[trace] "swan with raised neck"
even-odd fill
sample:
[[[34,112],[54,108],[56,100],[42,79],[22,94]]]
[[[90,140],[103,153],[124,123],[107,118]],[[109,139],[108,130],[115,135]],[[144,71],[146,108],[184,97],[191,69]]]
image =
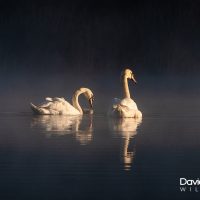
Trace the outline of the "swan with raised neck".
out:
[[[133,99],[131,99],[131,97],[128,82],[129,79],[135,81],[133,82],[137,83],[135,79],[134,73],[129,69],[128,68],[124,70],[123,70],[121,74],[122,83],[123,97],[122,99],[114,98],[113,104],[110,111],[109,110],[109,115],[116,117],[125,118],[142,118],[142,114],[138,109],[137,105]]]

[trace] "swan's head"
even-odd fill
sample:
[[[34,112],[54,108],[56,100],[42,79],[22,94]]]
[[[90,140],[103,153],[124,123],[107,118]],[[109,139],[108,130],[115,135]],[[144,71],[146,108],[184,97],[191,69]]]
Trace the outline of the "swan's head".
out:
[[[79,90],[85,95],[86,99],[88,99],[90,107],[93,108],[94,95],[93,94],[91,90],[87,88],[80,88]]]
[[[138,83],[137,82],[135,78],[134,73],[131,71],[133,70],[131,70],[127,68],[128,69],[123,70],[121,76],[123,76],[134,81],[134,83]]]

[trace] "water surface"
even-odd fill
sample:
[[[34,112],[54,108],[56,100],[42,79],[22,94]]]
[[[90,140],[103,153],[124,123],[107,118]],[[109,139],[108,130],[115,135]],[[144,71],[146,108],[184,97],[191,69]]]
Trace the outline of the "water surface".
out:
[[[157,114],[145,116],[142,121],[131,119],[111,119],[104,115],[99,115],[79,117],[55,116],[35,116],[30,113],[0,113],[0,199],[4,200],[11,199],[57,199],[147,199],[151,198],[158,199],[178,199],[200,197],[200,188],[198,193],[193,192],[181,193],[179,187],[179,178],[184,177],[194,179],[199,177],[200,161],[199,157],[200,143],[200,128],[199,123],[200,117],[196,116],[185,117],[181,116],[162,116]]]

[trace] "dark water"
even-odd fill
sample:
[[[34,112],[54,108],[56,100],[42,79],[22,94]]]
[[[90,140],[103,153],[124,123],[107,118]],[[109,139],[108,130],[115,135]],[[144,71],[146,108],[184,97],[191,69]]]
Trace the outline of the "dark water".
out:
[[[200,187],[198,192],[180,192],[179,183],[179,178],[184,177],[188,179],[197,179],[200,175],[200,160],[199,156],[200,146],[200,117],[196,116],[161,116],[157,114],[145,116],[142,121],[136,121],[133,119],[122,119],[124,120],[111,119],[103,115],[86,116],[82,117],[50,116],[34,116],[29,113],[0,113],[0,199],[4,200],[11,199],[49,199],[125,199],[188,199],[200,197]]]

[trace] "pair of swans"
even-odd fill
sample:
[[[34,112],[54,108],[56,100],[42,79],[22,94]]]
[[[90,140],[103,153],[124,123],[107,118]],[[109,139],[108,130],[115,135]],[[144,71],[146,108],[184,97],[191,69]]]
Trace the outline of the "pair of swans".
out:
[[[92,109],[93,107],[93,103],[94,99],[93,94],[91,90],[87,88],[79,88],[74,94],[72,98],[72,105],[69,103],[63,98],[54,97],[54,98],[47,97],[45,102],[37,106],[31,103],[31,108],[35,114],[50,115],[82,115],[89,112],[82,109],[78,101],[78,97],[82,94],[84,94],[87,100],[89,101],[90,107],[89,113],[93,113]],[[129,118],[142,118],[142,114],[138,109],[136,104],[132,98],[131,100],[130,93],[128,83],[128,79],[129,79],[133,80],[136,84],[136,81],[133,73],[130,69],[126,69],[122,72],[121,76],[123,81],[123,99],[121,99],[115,98],[112,106],[109,112],[109,115],[116,117]]]

